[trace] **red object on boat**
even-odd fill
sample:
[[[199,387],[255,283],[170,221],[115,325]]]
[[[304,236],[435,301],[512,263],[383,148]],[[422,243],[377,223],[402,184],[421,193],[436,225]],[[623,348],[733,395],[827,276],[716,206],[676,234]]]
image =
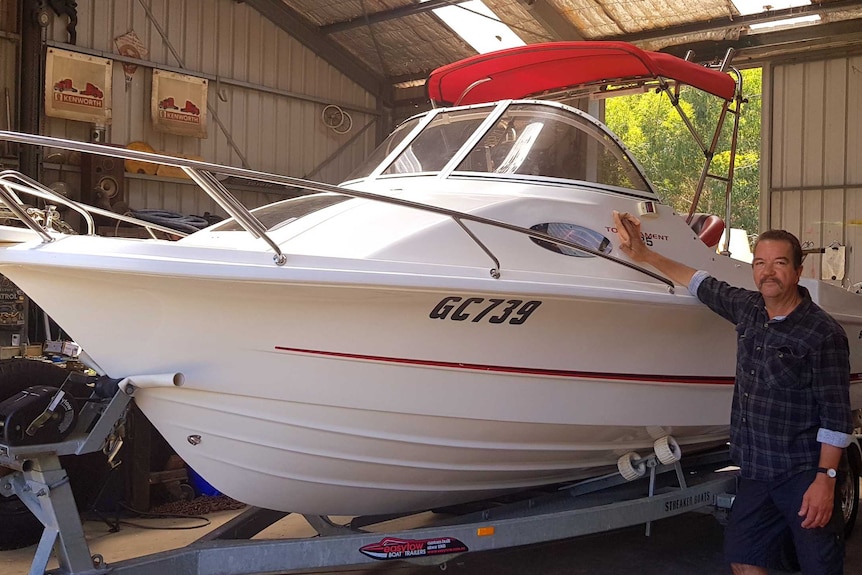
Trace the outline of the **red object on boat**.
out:
[[[586,84],[613,81],[620,82],[661,77],[692,86],[729,101],[734,98],[736,83],[727,73],[705,67],[669,54],[645,51],[625,42],[607,41],[575,41],[532,44],[474,56],[439,68],[431,73],[426,84],[430,99],[438,106],[463,105],[510,99],[517,99]]]

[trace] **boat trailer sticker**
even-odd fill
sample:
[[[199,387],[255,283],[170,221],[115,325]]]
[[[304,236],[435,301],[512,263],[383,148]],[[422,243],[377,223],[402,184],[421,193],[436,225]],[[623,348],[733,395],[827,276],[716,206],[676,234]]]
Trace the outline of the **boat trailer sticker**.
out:
[[[485,321],[495,324],[501,324],[507,322],[512,325],[520,325],[526,322],[530,315],[541,305],[543,301],[494,298],[447,296],[441,300],[431,311],[429,315],[431,319],[462,321],[469,320],[474,323]]]
[[[380,560],[403,559],[414,557],[433,556],[467,552],[468,548],[464,543],[457,539],[449,537],[419,540],[391,538],[387,537],[378,542],[361,547],[359,551],[369,557]]]

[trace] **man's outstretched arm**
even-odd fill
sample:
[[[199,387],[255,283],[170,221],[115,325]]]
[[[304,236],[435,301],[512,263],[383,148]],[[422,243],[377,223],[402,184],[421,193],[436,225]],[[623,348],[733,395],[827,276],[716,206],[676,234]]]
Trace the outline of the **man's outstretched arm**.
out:
[[[686,265],[666,257],[650,249],[643,240],[640,229],[640,219],[628,213],[620,213],[614,209],[613,216],[620,242],[620,250],[636,262],[645,263],[650,265],[679,285],[688,287],[697,270]]]

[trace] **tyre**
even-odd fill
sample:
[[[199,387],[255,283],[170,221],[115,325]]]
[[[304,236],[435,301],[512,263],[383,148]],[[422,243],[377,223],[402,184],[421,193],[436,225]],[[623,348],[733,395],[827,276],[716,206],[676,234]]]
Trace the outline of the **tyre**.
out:
[[[851,445],[846,449],[845,454],[842,458],[841,467],[840,482],[836,489],[836,496],[840,501],[844,524],[844,531],[845,539],[849,538],[853,531],[859,510],[859,491],[860,469],[862,469],[862,457],[856,445]]]
[[[59,387],[69,374],[65,369],[41,361],[25,359],[0,360],[0,402],[31,386],[40,385]],[[22,502],[16,497],[0,497],[0,551],[21,548],[37,543],[41,537],[43,526]],[[79,509],[89,506],[95,499],[102,481],[107,475],[109,469],[104,455],[99,452],[82,456],[65,456],[60,459],[69,476],[71,486]]]

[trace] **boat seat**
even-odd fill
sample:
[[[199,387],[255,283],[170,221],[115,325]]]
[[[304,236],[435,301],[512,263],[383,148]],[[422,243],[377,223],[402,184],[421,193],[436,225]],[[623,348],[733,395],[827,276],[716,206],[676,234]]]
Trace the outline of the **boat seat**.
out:
[[[695,213],[691,221],[690,226],[695,233],[709,248],[714,248],[718,245],[725,228],[725,223],[721,218],[713,214],[699,213]]]

